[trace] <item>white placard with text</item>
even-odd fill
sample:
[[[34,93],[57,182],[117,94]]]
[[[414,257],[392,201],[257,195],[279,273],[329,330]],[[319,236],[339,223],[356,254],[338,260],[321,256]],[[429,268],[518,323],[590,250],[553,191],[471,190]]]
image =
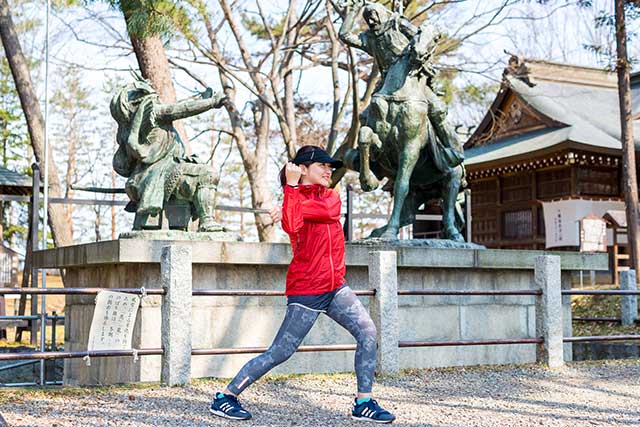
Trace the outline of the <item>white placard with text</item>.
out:
[[[100,291],[97,295],[96,300],[96,304],[90,331],[87,350],[120,350],[131,349],[131,343],[137,312],[140,303],[140,299],[138,295],[109,291]]]
[[[580,220],[580,252],[607,252],[607,226],[606,221],[596,216],[588,216]]]

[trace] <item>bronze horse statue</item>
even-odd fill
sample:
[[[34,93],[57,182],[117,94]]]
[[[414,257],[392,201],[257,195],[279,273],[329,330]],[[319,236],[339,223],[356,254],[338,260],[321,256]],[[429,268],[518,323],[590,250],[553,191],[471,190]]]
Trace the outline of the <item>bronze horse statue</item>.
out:
[[[364,191],[373,191],[384,177],[388,179],[385,189],[391,189],[394,197],[392,213],[387,225],[373,231],[370,237],[396,239],[400,227],[413,223],[417,209],[429,200],[442,198],[443,230],[444,238],[457,241],[464,241],[459,229],[464,221],[462,215],[456,215],[456,201],[464,182],[463,151],[461,142],[451,127],[445,125],[446,108],[434,93],[431,83],[434,73],[429,64],[438,38],[431,26],[414,27],[402,15],[394,14],[378,4],[368,4],[363,11],[370,29],[359,35],[357,41],[341,28],[341,38],[350,45],[366,51],[375,57],[382,72],[382,84],[373,95],[370,104],[362,114],[357,150],[347,150],[342,157],[347,167],[360,172],[360,182]],[[351,19],[348,9],[343,26]],[[380,63],[387,57],[386,64]]]

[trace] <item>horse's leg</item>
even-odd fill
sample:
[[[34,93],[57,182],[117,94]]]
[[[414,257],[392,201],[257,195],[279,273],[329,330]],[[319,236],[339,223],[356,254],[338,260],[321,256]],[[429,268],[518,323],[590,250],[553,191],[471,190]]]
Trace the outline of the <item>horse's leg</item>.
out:
[[[463,174],[461,165],[451,169],[451,170],[448,176],[444,178],[442,198],[443,200],[442,206],[443,220],[443,230],[445,239],[448,239],[456,241],[464,241],[463,237],[460,233],[455,224],[455,206],[460,189],[462,174]]]
[[[382,236],[389,226],[385,225],[384,226],[377,228],[372,231],[367,238],[367,239],[372,238],[377,238]]]
[[[415,223],[415,221],[417,206],[416,202],[417,196],[415,192],[409,191],[406,197],[401,211],[400,218],[400,227]]]
[[[421,138],[413,138],[405,145],[400,154],[399,166],[394,187],[394,201],[392,214],[386,229],[381,237],[385,239],[396,239],[400,226],[401,217],[404,204],[409,191],[410,179],[416,164],[419,158],[420,152],[422,147],[420,143]]]
[[[400,227],[415,223],[415,216],[417,204],[416,201],[416,195],[412,193],[409,193],[405,200],[401,213],[400,220]],[[384,234],[388,227],[388,224],[373,230],[368,237],[369,238],[381,237]]]
[[[376,149],[380,149],[382,144],[379,138],[369,126],[362,126],[359,132],[359,137],[358,141],[360,156],[360,173],[359,178],[362,189],[366,192],[375,190],[379,184],[378,180],[371,170],[370,166],[371,152],[372,144]]]
[[[349,158],[354,157],[359,161],[359,155],[358,151],[351,148],[348,140],[340,146],[333,154],[331,152],[332,157],[344,161],[344,166],[333,171],[330,184],[331,188],[335,187],[345,174],[349,168],[350,169],[358,171],[359,169],[359,163],[354,169],[353,161]],[[350,153],[355,152],[356,157]]]

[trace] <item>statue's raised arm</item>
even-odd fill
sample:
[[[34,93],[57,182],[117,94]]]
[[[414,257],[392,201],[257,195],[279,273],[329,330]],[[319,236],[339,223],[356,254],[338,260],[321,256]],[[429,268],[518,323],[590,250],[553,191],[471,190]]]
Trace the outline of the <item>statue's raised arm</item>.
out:
[[[226,99],[222,92],[214,93],[211,88],[207,88],[207,90],[199,95],[200,100],[192,98],[180,101],[173,104],[156,104],[155,109],[158,120],[171,122],[200,114],[214,108],[218,108],[222,107]]]
[[[413,38],[421,31],[403,15],[393,12],[379,3],[365,3],[361,0],[348,0],[344,5],[345,13],[342,26],[339,31],[339,37],[347,45],[364,51],[373,57],[384,79],[387,71],[392,64],[398,60]],[[362,17],[367,26],[366,30],[358,33],[354,30],[356,18],[360,11],[362,11]]]
[[[339,38],[347,45],[364,51],[372,55],[368,48],[365,33],[358,33],[353,31],[357,15],[364,5],[364,1],[360,0],[348,0],[344,3],[345,15],[339,31]]]
[[[398,28],[406,37],[410,39],[414,37],[420,31],[418,27],[413,24],[410,20],[403,15],[399,15],[398,20]]]

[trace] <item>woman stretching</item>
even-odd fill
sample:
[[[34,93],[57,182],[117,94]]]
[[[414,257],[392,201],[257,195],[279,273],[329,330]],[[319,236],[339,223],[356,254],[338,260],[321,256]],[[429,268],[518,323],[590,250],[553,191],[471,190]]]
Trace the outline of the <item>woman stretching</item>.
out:
[[[376,329],[367,311],[354,293],[345,283],[345,246],[340,219],[341,201],[337,192],[328,188],[333,168],[342,167],[342,161],[331,158],[327,152],[317,146],[305,146],[299,149],[293,161],[288,163],[280,172],[280,180],[284,190],[284,199],[282,211],[282,226],[290,238],[293,255],[286,279],[287,310],[282,324],[273,342],[267,351],[246,363],[223,392],[217,392],[209,410],[214,414],[228,419],[248,420],[252,415],[242,407],[237,398],[242,391],[269,371],[293,355],[314,324],[320,313],[324,313],[346,329],[357,341],[355,364],[358,390],[351,410],[352,418],[380,423],[391,423],[396,417],[382,408],[372,398],[372,386],[376,361]],[[278,218],[279,214],[273,212],[272,217]]]

